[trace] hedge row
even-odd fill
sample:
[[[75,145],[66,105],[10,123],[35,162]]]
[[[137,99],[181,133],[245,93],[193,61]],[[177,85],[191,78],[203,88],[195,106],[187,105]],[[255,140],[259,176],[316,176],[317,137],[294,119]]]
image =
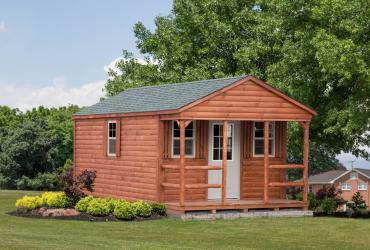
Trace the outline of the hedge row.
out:
[[[95,198],[91,196],[87,196],[80,199],[74,208],[78,211],[85,212],[94,216],[104,216],[113,215],[117,218],[121,219],[130,220],[136,217],[150,217],[153,213],[161,216],[166,215],[166,208],[164,204],[158,203],[150,204],[141,200],[131,203],[125,200],[109,198]],[[66,208],[71,206],[71,202],[65,194],[64,192],[46,192],[39,196],[25,196],[17,200],[15,204],[17,208],[25,208],[29,210],[33,210],[44,206],[56,208]]]

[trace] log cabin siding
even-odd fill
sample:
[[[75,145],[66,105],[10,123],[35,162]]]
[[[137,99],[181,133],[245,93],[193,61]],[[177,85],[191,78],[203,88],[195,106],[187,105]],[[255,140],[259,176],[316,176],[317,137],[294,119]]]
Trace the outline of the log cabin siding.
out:
[[[186,166],[204,166],[208,165],[208,121],[195,121],[195,158],[186,158]],[[162,164],[175,165],[180,165],[180,160],[177,158],[172,158],[172,121],[163,121],[164,125],[164,145],[163,160]],[[208,172],[204,170],[187,170],[185,173],[185,184],[208,183]],[[194,189],[185,191],[185,201],[203,200],[207,199],[207,189]],[[169,188],[167,187],[163,189],[164,201],[179,201],[179,188]],[[168,169],[164,171],[163,182],[174,183],[179,183],[180,179],[178,170],[170,170]]]
[[[107,135],[107,123],[109,119],[97,119],[75,120],[75,166],[77,174],[85,169],[89,169],[97,171],[94,195],[98,196],[124,198],[130,200],[143,199],[155,202],[158,198],[157,188],[158,150],[158,139],[159,123],[158,116],[140,116],[134,117],[118,118],[121,126],[117,126],[117,147],[121,151],[114,157],[110,157],[106,155]]]
[[[240,181],[241,185],[240,194],[240,199],[255,198],[263,198],[264,185],[263,187],[264,179],[264,164],[263,157],[253,157],[253,121],[243,121],[241,124],[241,167],[240,165],[241,172]],[[286,164],[286,142],[287,138],[286,136],[287,122],[275,122],[275,156],[270,158],[270,164]],[[270,182],[280,182],[285,180],[285,170],[270,170],[269,177]],[[281,198],[284,194],[284,188],[275,187],[273,188],[269,188],[269,194],[271,198]]]
[[[215,96],[196,105],[187,109],[180,113],[180,117],[183,117],[197,119],[208,119],[221,120],[225,118],[240,120],[262,120],[266,119],[271,120],[310,120],[313,115],[294,104],[262,87],[251,81],[247,81]]]

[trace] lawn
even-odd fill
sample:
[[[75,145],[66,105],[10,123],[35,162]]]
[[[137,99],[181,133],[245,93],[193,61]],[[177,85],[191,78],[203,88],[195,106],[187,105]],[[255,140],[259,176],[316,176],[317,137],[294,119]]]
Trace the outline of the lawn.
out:
[[[5,213],[14,210],[15,199],[26,194],[36,194],[35,192],[25,191],[0,191],[0,249],[28,249],[32,248],[43,249],[160,249],[202,249],[206,248],[215,249],[370,249],[370,220],[327,218],[269,218],[205,221],[193,221],[185,222],[174,219],[168,219],[138,222],[89,222],[64,220],[21,218],[8,215]]]

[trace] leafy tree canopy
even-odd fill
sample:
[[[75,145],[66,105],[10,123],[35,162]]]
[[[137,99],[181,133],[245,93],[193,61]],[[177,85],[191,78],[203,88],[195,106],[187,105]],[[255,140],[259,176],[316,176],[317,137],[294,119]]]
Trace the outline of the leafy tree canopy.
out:
[[[329,152],[329,156],[344,151],[370,159],[370,155],[361,146],[370,146],[370,105],[370,77],[369,73],[370,47],[370,23],[367,19],[370,15],[370,5],[368,1],[360,0],[322,0],[304,1],[262,0],[258,1],[244,0],[174,0],[172,12],[167,16],[158,16],[155,20],[155,30],[151,31],[140,22],[133,27],[137,40],[137,46],[146,57],[146,63],[139,63],[130,52],[124,51],[123,58],[117,65],[119,71],[109,71],[110,78],[105,87],[106,95],[111,96],[127,88],[133,87],[246,74],[251,74],[277,87],[296,99],[314,108],[319,114],[313,119],[310,129],[311,140]],[[293,149],[301,145],[302,136],[293,128],[290,132],[290,145]]]

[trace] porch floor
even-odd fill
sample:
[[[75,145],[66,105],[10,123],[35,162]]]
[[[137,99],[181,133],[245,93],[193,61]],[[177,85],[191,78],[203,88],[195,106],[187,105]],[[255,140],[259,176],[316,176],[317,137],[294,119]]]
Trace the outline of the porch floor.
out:
[[[226,204],[221,204],[221,201],[217,200],[203,201],[185,201],[184,206],[180,206],[178,202],[167,202],[165,203],[169,212],[176,213],[185,213],[189,211],[210,211],[215,213],[219,210],[237,210],[248,211],[248,209],[270,209],[277,210],[287,208],[297,208],[306,209],[308,204],[301,201],[281,199],[270,199],[268,203],[264,203],[263,199],[244,199],[242,200],[227,200]]]

